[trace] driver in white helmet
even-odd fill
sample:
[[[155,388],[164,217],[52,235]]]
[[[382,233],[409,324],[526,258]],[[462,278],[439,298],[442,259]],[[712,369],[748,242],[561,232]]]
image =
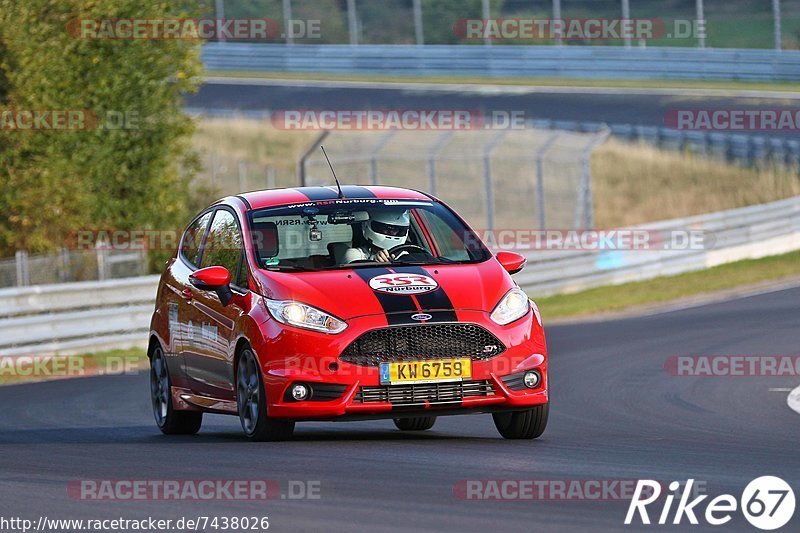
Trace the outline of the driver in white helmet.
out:
[[[340,262],[344,264],[355,261],[364,260],[382,262],[390,262],[389,250],[395,247],[406,243],[410,224],[410,218],[408,210],[391,210],[387,209],[372,213],[369,220],[362,222],[362,231],[365,241],[365,246],[349,248],[345,251]]]

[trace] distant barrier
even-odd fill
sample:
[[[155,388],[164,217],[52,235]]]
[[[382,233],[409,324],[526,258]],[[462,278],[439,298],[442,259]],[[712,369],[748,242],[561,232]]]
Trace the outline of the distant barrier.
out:
[[[800,51],[663,47],[583,46],[561,46],[381,45],[289,45],[233,43],[207,43],[202,50],[202,59],[208,71],[323,72],[347,74],[408,76],[433,75],[496,77],[564,77],[610,79],[688,79],[713,80],[800,81]]]

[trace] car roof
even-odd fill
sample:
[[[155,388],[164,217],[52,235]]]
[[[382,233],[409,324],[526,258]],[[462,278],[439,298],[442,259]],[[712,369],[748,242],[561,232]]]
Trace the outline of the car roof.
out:
[[[338,190],[335,186],[314,186],[254,191],[240,194],[236,196],[247,203],[251,209],[257,209],[313,201],[337,200],[338,196]],[[373,198],[386,199],[421,200],[433,200],[431,196],[415,190],[397,187],[379,186],[342,185],[342,191],[346,199],[369,199]]]

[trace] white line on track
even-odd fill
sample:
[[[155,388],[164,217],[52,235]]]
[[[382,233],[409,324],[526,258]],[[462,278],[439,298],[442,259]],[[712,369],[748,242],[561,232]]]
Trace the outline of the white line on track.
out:
[[[800,413],[800,386],[796,387],[789,395],[787,399],[787,403],[790,408],[795,412]]]
[[[430,83],[409,81],[385,82],[334,80],[313,80],[270,78],[225,77],[214,76],[203,78],[204,83],[224,85],[275,86],[333,88],[388,89],[415,91],[473,93],[484,94],[603,94],[726,97],[800,100],[800,92],[765,90],[688,88],[629,88],[574,86],[548,86],[526,85]]]

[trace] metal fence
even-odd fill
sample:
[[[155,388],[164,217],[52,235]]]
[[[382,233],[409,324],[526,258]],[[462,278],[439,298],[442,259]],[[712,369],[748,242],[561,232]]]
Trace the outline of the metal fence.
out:
[[[13,259],[0,260],[0,287],[23,287],[27,286],[69,282],[123,278],[147,274],[147,251],[134,251],[112,250],[102,247],[90,250],[71,250],[64,248],[54,254],[30,254],[25,251],[17,251]]]
[[[615,138],[622,141],[643,142],[663,149],[690,152],[702,157],[735,163],[744,166],[767,164],[773,164],[793,169],[800,169],[800,140],[786,135],[771,136],[752,134],[741,134],[699,131],[684,131],[663,127],[623,124],[609,124],[594,122],[583,122],[556,120],[532,120],[532,126],[536,128],[584,132],[594,132],[607,127]]]
[[[572,228],[593,226],[590,159],[592,151],[608,137],[608,130],[586,133],[527,129],[460,131],[404,131],[368,132],[338,131],[320,136],[298,165],[301,183],[309,185],[327,185],[333,183],[327,163],[317,147],[324,141],[327,152],[333,156],[337,174],[350,183],[393,185],[425,190],[445,200],[475,227],[489,230],[514,227],[544,228],[549,227]]]
[[[460,20],[500,18],[507,19],[535,19],[542,22],[557,20],[653,20],[661,30],[641,39],[636,35],[612,35],[586,36],[548,26],[549,31],[537,33],[531,40],[539,44],[566,45],[598,41],[628,46],[654,42],[671,46],[781,48],[785,46],[796,47],[799,37],[795,30],[800,7],[797,0],[483,0],[477,2],[445,2],[441,0],[309,0],[251,0],[247,2],[214,0],[214,15],[219,18],[267,17],[280,22],[282,32],[273,39],[287,43],[313,43],[362,45],[377,44],[444,44],[458,42],[512,44],[519,42],[517,38],[493,40],[491,31],[471,39],[453,30]]]

